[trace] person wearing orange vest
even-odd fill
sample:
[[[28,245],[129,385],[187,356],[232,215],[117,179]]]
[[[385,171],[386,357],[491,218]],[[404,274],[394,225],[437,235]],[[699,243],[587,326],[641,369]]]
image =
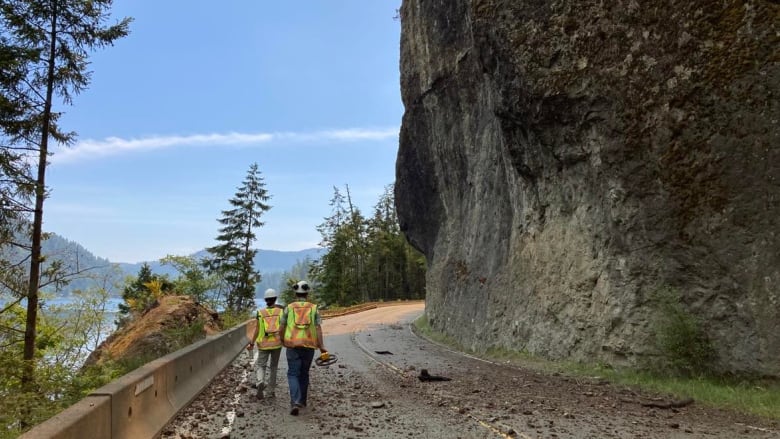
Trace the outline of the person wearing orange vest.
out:
[[[292,286],[296,299],[287,306],[281,321],[284,329],[283,343],[286,348],[286,357],[288,365],[287,375],[291,401],[291,415],[297,416],[300,410],[306,407],[309,383],[309,373],[315,350],[319,349],[322,354],[328,353],[324,346],[321,325],[321,318],[315,304],[306,300],[311,289],[307,281],[300,281]]]
[[[283,328],[281,324],[283,310],[275,306],[275,302],[278,296],[274,289],[269,289],[263,294],[267,307],[256,311],[257,324],[252,338],[253,342],[249,344],[248,349],[251,350],[256,342],[258,349],[258,356],[256,365],[257,375],[257,389],[256,396],[259,400],[268,397],[274,397],[277,378],[277,373],[282,344],[282,332]]]

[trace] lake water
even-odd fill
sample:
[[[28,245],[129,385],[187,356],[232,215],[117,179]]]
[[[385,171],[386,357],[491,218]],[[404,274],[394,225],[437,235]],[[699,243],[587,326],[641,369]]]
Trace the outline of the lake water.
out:
[[[74,303],[75,299],[71,297],[58,297],[52,298],[43,299],[44,305],[55,306],[64,306],[69,305]],[[119,305],[123,303],[123,299],[115,297],[109,297],[106,302],[106,307],[105,309],[107,313],[114,313],[114,314],[119,312]]]

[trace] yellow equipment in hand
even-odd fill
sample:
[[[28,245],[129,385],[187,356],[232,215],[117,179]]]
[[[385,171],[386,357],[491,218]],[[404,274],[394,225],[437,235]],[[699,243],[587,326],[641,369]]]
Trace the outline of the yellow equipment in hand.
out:
[[[338,360],[336,356],[327,352],[322,352],[319,357],[315,360],[315,364],[318,366],[326,366],[330,365],[334,363]]]

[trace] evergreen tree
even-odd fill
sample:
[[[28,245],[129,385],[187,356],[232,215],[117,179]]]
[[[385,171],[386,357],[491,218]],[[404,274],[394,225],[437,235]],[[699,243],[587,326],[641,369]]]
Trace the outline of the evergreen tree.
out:
[[[153,273],[150,266],[146,263],[143,263],[136,278],[129,278],[122,292],[122,297],[124,303],[119,304],[120,320],[116,323],[121,326],[129,322],[132,317],[142,313],[151,307],[159,298],[162,295],[172,294],[174,291],[175,284],[168,280],[166,276],[161,276]]]
[[[411,247],[400,230],[395,210],[392,186],[388,186],[375,207],[373,217],[367,220],[351,202],[348,189],[344,197],[338,189],[334,187],[334,196],[331,200],[332,213],[318,229],[323,237],[321,245],[328,251],[312,266],[312,276],[319,284],[318,291],[321,299],[328,304],[343,306],[373,300],[411,299],[424,297],[426,266],[424,256]]]
[[[347,293],[353,287],[354,283],[349,276],[348,246],[346,236],[344,232],[349,216],[346,206],[346,199],[337,187],[334,187],[334,195],[329,203],[331,207],[331,215],[317,228],[322,237],[320,246],[328,250],[312,267],[312,276],[320,282],[319,294],[323,301],[328,304],[345,305],[349,303]]]
[[[310,279],[314,262],[308,256],[302,260],[298,260],[289,271],[283,273],[282,276],[284,283],[279,285],[277,288],[281,300],[286,304],[290,303],[294,298],[294,291],[291,287],[299,281],[302,280]],[[319,297],[320,293],[316,288],[313,296],[310,294],[309,300],[314,301],[314,296]]]
[[[367,265],[370,279],[369,283],[374,299],[388,300],[397,296],[402,290],[402,280],[405,267],[405,251],[402,238],[399,229],[394,207],[391,189],[386,188],[384,193],[375,207],[373,217],[369,223],[369,248]]]
[[[60,113],[54,111],[55,95],[66,104],[89,84],[88,55],[91,50],[109,45],[127,34],[130,19],[126,18],[112,26],[105,26],[110,10],[112,0],[0,0],[0,38],[3,42],[3,55],[14,54],[13,61],[1,60],[3,67],[12,67],[2,73],[3,99],[0,108],[4,116],[11,116],[2,125],[6,142],[4,163],[9,163],[9,148],[35,162],[34,179],[30,177],[34,202],[29,263],[30,267],[27,294],[27,308],[23,358],[25,363],[21,381],[23,392],[34,392],[36,333],[42,256],[41,251],[43,206],[47,193],[45,181],[50,139],[63,144],[72,143],[75,133],[63,131],[58,124]],[[27,419],[22,419],[22,427],[29,425]],[[10,155],[10,163],[16,160]]]
[[[373,294],[372,299],[390,300],[395,299],[414,299],[424,297],[425,278],[426,266],[424,256],[413,248],[406,240],[400,229],[395,209],[393,185],[386,187],[384,192],[374,209],[374,215],[369,224],[369,260],[367,264],[370,268],[370,283]]]
[[[17,244],[15,238],[20,235],[21,228],[32,211],[30,200],[34,192],[34,183],[29,162],[26,158],[26,143],[23,139],[30,134],[32,123],[25,120],[25,103],[15,91],[25,82],[27,66],[35,60],[36,52],[19,45],[10,39],[0,25],[0,245]]]
[[[222,217],[218,221],[222,226],[216,239],[221,244],[206,249],[210,255],[205,264],[208,271],[220,279],[226,295],[226,307],[233,311],[241,311],[253,308],[256,284],[260,281],[260,274],[254,268],[254,261],[257,251],[252,245],[256,239],[256,231],[265,224],[261,220],[262,215],[272,207],[266,203],[271,199],[256,162],[250,168],[244,181],[230,201],[232,209],[222,211]]]

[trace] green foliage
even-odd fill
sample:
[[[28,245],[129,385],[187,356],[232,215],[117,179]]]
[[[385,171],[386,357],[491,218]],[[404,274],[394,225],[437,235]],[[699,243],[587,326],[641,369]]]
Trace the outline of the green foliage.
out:
[[[309,279],[309,274],[313,266],[313,261],[307,257],[306,259],[299,261],[287,272],[283,273],[283,277],[285,280],[284,288],[278,291],[280,299],[286,304],[291,303],[294,299],[294,292],[291,286],[301,280]],[[312,299],[316,302],[320,291],[314,290]]]
[[[246,177],[230,202],[232,209],[223,211],[219,222],[222,226],[216,239],[221,244],[207,249],[210,256],[204,263],[208,273],[219,280],[219,288],[225,295],[226,307],[231,310],[238,311],[254,308],[255,286],[260,280],[260,275],[254,268],[254,259],[258,251],[252,247],[256,237],[256,230],[265,224],[259,218],[272,207],[266,203],[271,200],[257,164],[253,163],[250,167]]]
[[[29,128],[29,122],[25,122],[26,111],[24,107],[24,102],[15,97],[14,90],[21,86],[26,79],[27,66],[33,62],[37,56],[36,52],[25,47],[23,43],[10,40],[5,37],[6,32],[0,30],[0,114],[0,247],[13,242],[16,236],[23,235],[22,229],[32,211],[31,201],[35,193],[35,188],[31,173],[30,163],[24,150],[14,145],[21,142],[20,138]],[[4,29],[5,24],[1,23],[0,29]]]
[[[205,323],[202,319],[198,318],[186,325],[179,327],[165,329],[164,334],[168,341],[167,345],[170,347],[170,353],[190,345],[203,338],[205,333],[204,329]]]
[[[702,328],[699,320],[684,308],[679,293],[671,288],[658,290],[654,296],[657,313],[657,319],[655,323],[655,329],[657,346],[664,357],[664,362],[661,366],[674,373],[686,376],[703,376],[711,373],[714,356],[714,350],[708,337]]]
[[[295,277],[290,275],[286,279],[284,290],[279,291],[280,298],[286,305],[296,300],[295,292],[292,287],[301,280],[306,280],[306,276]],[[312,288],[307,296],[307,301],[320,305],[320,309],[325,309],[324,307],[328,305],[323,299],[319,289],[321,285],[310,282],[309,283]]]
[[[10,178],[0,178],[3,216],[7,214],[15,220],[32,218],[31,243],[29,247],[29,267],[26,297],[27,303],[21,384],[21,393],[32,395],[36,390],[37,330],[38,297],[44,277],[58,283],[59,266],[42,273],[43,208],[48,189],[45,182],[51,140],[65,145],[75,140],[75,133],[63,131],[58,123],[61,113],[54,110],[55,97],[67,104],[90,83],[89,58],[91,50],[103,47],[128,34],[129,18],[111,26],[104,25],[110,14],[111,0],[72,1],[68,0],[3,0],[0,4],[0,63],[2,67],[0,78],[0,133],[2,137],[0,167]],[[25,401],[20,401],[22,409],[21,427],[27,426],[36,419],[36,410]],[[3,244],[10,235],[7,224],[0,224],[0,234]],[[34,169],[25,163],[37,163]]]
[[[223,329],[229,329],[239,325],[250,319],[255,317],[254,312],[256,310],[235,310],[227,309],[219,314]]]
[[[23,333],[26,323],[26,309],[16,302],[4,307],[0,313],[0,402],[0,437],[16,437],[22,430],[22,418],[28,426],[43,421],[64,408],[76,402],[93,389],[102,385],[116,376],[106,377],[102,380],[80,373],[79,369],[87,354],[95,348],[101,335],[108,330],[104,316],[108,294],[105,289],[96,288],[85,291],[75,291],[70,304],[63,306],[48,306],[45,295],[41,301],[41,311],[37,316],[36,355],[34,359],[36,374],[34,387],[27,391],[22,384],[26,361],[23,357],[24,338]]]
[[[318,284],[317,290],[323,303],[333,306],[347,306],[368,301],[403,299],[415,299],[424,297],[425,273],[426,269],[424,257],[409,245],[399,228],[394,206],[392,186],[388,186],[375,207],[373,218],[366,219],[352,203],[348,186],[344,196],[336,187],[330,203],[333,212],[318,228],[323,238],[321,245],[328,250],[320,260],[313,264],[310,275]]]
[[[132,318],[141,314],[155,304],[158,299],[163,295],[172,294],[174,291],[174,283],[170,282],[167,277],[154,274],[148,264],[144,263],[139,270],[137,277],[127,279],[122,293],[122,297],[125,303],[119,304],[120,318],[117,323],[121,326],[129,322]]]
[[[206,305],[212,308],[217,308],[219,304],[216,299],[210,293],[218,288],[218,281],[214,276],[210,276],[205,270],[202,265],[202,261],[199,261],[189,256],[179,256],[169,255],[159,261],[164,265],[172,265],[179,273],[179,277],[173,280],[173,288],[177,293],[191,296],[197,301]]]

